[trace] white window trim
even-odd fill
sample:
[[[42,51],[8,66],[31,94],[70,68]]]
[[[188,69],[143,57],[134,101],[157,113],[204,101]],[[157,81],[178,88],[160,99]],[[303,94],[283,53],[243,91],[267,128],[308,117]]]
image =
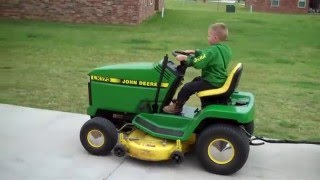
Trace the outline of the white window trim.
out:
[[[278,5],[274,5],[271,3],[275,0],[270,0],[271,6],[272,7],[279,7],[280,5],[280,0],[276,0],[278,1]]]
[[[153,5],[154,4],[154,0],[149,0],[149,5]]]
[[[298,0],[297,7],[300,8],[306,8],[306,4],[307,4],[306,0]],[[304,2],[304,7],[300,7],[299,4],[300,2]]]

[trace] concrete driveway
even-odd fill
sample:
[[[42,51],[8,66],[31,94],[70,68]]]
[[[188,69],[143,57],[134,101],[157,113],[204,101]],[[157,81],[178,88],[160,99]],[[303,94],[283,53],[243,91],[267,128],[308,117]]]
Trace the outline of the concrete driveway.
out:
[[[82,146],[79,139],[79,133],[81,126],[90,118],[86,115],[45,110],[2,104],[0,104],[0,140],[1,144],[0,153],[0,179],[6,180],[25,179],[35,180],[36,179],[109,179],[137,179],[141,180],[146,179],[176,180],[191,179],[213,179],[217,180],[222,179],[290,179],[312,179],[316,180],[320,179],[320,145],[271,144],[266,144],[262,146],[255,147],[251,146],[249,157],[247,162],[241,170],[231,176],[221,176],[208,173],[201,168],[194,154],[188,154],[184,163],[180,165],[176,165],[170,162],[146,162],[133,159],[129,157],[120,158],[116,157],[111,154],[107,156],[94,156],[87,153]]]

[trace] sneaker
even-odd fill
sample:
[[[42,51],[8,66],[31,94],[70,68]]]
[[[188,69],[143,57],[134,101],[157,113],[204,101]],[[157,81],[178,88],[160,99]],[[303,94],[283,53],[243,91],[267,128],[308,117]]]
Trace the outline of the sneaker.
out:
[[[177,105],[177,103],[171,103],[171,104],[164,107],[163,110],[165,113],[174,114],[180,114],[182,111],[182,107]]]

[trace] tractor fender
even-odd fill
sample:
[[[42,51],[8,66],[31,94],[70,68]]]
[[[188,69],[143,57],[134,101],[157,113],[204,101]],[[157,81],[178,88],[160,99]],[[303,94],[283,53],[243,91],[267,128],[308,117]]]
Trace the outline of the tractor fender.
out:
[[[228,119],[234,121],[235,121],[240,124],[246,124],[250,122],[254,117],[254,110],[253,106],[247,105],[242,106],[238,106],[214,105],[210,105],[206,107],[201,111],[194,117],[197,121],[201,122],[202,120],[210,118],[211,119]]]
[[[219,123],[237,124],[238,125],[251,123],[254,118],[254,108],[251,106],[236,106],[214,105],[209,105],[199,112],[194,116],[194,120],[189,125],[187,128],[185,136],[186,140],[193,133],[194,133],[200,130],[204,127],[210,124]]]

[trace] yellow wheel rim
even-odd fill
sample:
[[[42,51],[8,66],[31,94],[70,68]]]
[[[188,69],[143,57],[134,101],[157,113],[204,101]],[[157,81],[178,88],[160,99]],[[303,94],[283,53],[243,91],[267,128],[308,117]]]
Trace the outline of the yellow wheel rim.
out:
[[[233,145],[228,140],[224,139],[220,138],[222,139],[216,139],[211,142],[208,147],[208,155],[212,161],[213,161],[218,164],[226,164],[233,160],[233,159],[235,155],[235,150]]]
[[[89,131],[87,135],[87,141],[92,147],[99,148],[103,146],[105,142],[105,138],[102,132],[98,130],[94,129],[94,130]]]

